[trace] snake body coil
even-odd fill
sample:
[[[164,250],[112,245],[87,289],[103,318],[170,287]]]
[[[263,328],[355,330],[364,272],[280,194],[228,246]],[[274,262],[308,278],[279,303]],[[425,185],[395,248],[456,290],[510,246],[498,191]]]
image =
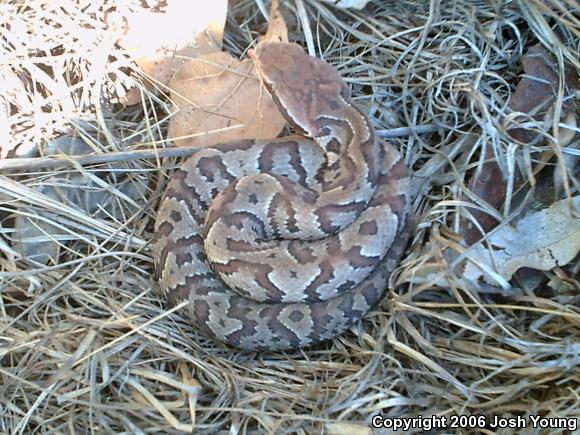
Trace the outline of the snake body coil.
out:
[[[311,140],[296,136],[267,141],[241,141],[217,145],[201,150],[183,164],[171,180],[161,204],[155,226],[154,251],[159,287],[173,304],[188,299],[188,310],[195,325],[220,340],[239,348],[271,350],[306,346],[336,336],[362,317],[382,296],[388,277],[399,261],[407,238],[404,229],[408,206],[409,181],[407,169],[394,147],[376,141],[369,119],[351,102],[349,89],[332,67],[320,60],[310,57],[296,43],[262,42],[252,55],[260,77],[288,121]]]

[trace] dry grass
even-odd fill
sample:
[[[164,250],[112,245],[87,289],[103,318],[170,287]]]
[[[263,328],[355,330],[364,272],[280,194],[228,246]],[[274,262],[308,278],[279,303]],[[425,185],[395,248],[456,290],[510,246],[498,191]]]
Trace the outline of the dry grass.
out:
[[[538,41],[579,71],[580,21],[569,0],[502,2],[467,1],[374,3],[364,12],[340,11],[315,0],[302,1],[290,38],[302,42],[339,69],[384,136],[403,133],[391,139],[417,174],[416,229],[407,254],[384,301],[364,322],[333,342],[310,349],[276,353],[248,353],[225,348],[199,336],[179,314],[167,312],[151,289],[152,260],[149,245],[156,207],[177,159],[190,151],[163,149],[172,145],[164,139],[170,110],[165,100],[149,94],[140,107],[125,109],[103,104],[103,89],[129,79],[124,72],[131,63],[104,28],[104,11],[117,2],[14,0],[0,4],[0,13],[8,20],[0,24],[1,94],[9,100],[7,125],[12,129],[0,146],[30,160],[0,159],[0,433],[106,433],[189,432],[195,424],[198,433],[295,432],[365,433],[373,414],[395,417],[469,415],[580,417],[580,328],[578,262],[549,272],[528,272],[516,275],[509,288],[465,282],[449,251],[463,251],[456,234],[464,206],[467,177],[481,165],[481,147],[492,147],[508,175],[527,147],[514,146],[505,132],[523,118],[505,118],[507,101],[518,79],[520,55]],[[224,47],[240,57],[266,28],[263,1],[242,0],[230,9]],[[14,215],[37,225],[36,241],[58,243],[58,260],[42,264],[20,254]],[[49,142],[65,130],[85,138],[92,153],[91,157],[48,158]],[[68,193],[84,185],[84,209]],[[555,144],[531,149],[561,155]],[[567,195],[577,194],[577,184],[570,178]],[[573,153],[576,141],[563,152]],[[563,40],[554,35],[558,25]]]

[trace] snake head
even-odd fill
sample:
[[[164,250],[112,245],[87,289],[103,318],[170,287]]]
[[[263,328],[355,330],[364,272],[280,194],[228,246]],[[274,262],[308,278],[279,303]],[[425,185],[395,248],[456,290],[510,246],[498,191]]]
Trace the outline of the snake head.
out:
[[[334,68],[323,61],[310,56],[297,44],[292,43],[269,41],[263,41],[258,44],[254,50],[250,52],[250,56],[254,61],[259,77],[273,98],[284,117],[296,128],[308,136],[313,137],[317,136],[319,131],[318,119],[322,116],[331,117],[339,116],[341,111],[348,105],[347,101],[350,97],[350,92],[347,86],[342,80]]]

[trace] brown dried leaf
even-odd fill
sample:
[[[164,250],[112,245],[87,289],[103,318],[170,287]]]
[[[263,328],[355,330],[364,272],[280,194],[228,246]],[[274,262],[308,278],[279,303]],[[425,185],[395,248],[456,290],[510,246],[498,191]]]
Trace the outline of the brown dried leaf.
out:
[[[552,106],[557,96],[559,82],[557,69],[549,53],[545,48],[538,44],[529,48],[526,54],[522,58],[523,69],[525,76],[521,79],[509,101],[508,105],[512,110],[530,114],[536,120],[542,120]],[[509,131],[511,137],[523,143],[530,143],[537,139],[537,132],[521,128],[517,128]],[[566,88],[571,92],[578,87],[578,76],[572,68],[566,66],[564,76]]]
[[[530,114],[535,120],[541,120],[547,116],[556,99],[559,82],[557,70],[548,51],[539,44],[529,48],[526,54],[522,58],[522,64],[525,75],[518,84],[508,104],[511,110]],[[490,149],[487,149],[484,163],[478,177],[472,177],[468,184],[469,189],[480,198],[499,211],[505,200],[506,186],[503,174]],[[482,228],[484,233],[491,231],[499,223],[491,215],[479,210],[473,209],[469,211]],[[466,242],[470,245],[478,241],[483,235],[475,225],[467,220],[463,220],[461,230]],[[538,132],[521,128],[516,128],[509,131],[511,137],[523,143],[530,143],[538,139]],[[570,92],[578,87],[578,77],[568,65],[565,69],[565,85]],[[517,171],[514,175],[513,191],[517,192],[523,185],[523,178]],[[567,135],[566,140],[570,140],[570,130],[563,129],[561,138]]]
[[[124,33],[117,42],[134,56],[137,64],[146,76],[151,77],[154,82],[167,85],[178,69],[191,58],[221,50],[227,10],[227,1],[223,0],[208,2],[185,0],[169,0],[166,12],[141,11],[124,16],[110,15],[108,20],[112,28],[123,28]],[[136,87],[128,91],[125,100],[125,104],[135,104],[141,101],[140,92]],[[155,86],[149,83],[148,89],[154,92]]]
[[[488,148],[486,148],[485,163],[483,163],[479,176],[473,176],[468,183],[469,190],[496,209],[500,209],[504,201],[507,188],[502,171],[496,161],[492,160],[494,156],[493,152]],[[467,244],[471,245],[475,243],[485,234],[497,226],[498,222],[491,214],[475,208],[470,208],[469,212],[481,227],[483,231],[483,233],[469,220],[463,219],[460,230]],[[520,188],[522,181],[521,176],[516,173],[515,177],[514,188]]]
[[[244,139],[276,137],[281,131],[285,123],[270,95],[261,85],[254,73],[253,63],[249,60],[239,62],[226,52],[216,52],[190,61],[183,66],[174,77],[170,84],[172,91],[171,96],[179,111],[172,119],[169,128],[169,137],[179,146],[200,147],[220,142]]]

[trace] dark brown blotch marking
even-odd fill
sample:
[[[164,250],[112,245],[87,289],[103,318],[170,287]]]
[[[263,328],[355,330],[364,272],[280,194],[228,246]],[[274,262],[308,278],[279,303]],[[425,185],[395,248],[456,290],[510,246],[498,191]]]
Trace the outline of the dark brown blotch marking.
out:
[[[327,242],[327,251],[329,255],[329,256],[336,257],[341,257],[345,254],[342,252],[342,248],[339,237],[332,237],[334,238],[329,238]]]
[[[254,263],[240,260],[232,260],[225,264],[212,264],[213,269],[217,272],[227,275],[230,275],[236,272],[244,271],[246,274],[255,276],[256,282],[267,292],[265,292],[271,303],[276,302],[280,302],[285,295],[285,292],[281,290],[271,282],[268,276],[273,270],[273,269],[270,265]],[[239,288],[243,293],[247,294],[246,290]]]
[[[170,306],[174,306],[185,300],[189,300],[190,293],[193,292],[197,295],[206,296],[207,292],[205,284],[209,276],[205,275],[194,275],[186,277],[184,284],[176,286],[168,291],[168,301]],[[197,309],[197,300],[195,303]]]
[[[220,198],[221,202],[221,206],[214,206],[210,208],[205,218],[203,235],[206,236],[208,231],[211,227],[224,213],[223,208],[228,206],[234,200],[237,195],[236,188],[236,183],[229,185],[226,189],[222,191],[222,195]],[[220,192],[216,192],[213,197],[215,197]]]
[[[177,254],[176,255],[176,262],[177,266],[181,267],[185,264],[187,263],[191,263],[193,260],[193,258],[190,252],[182,252]]]
[[[350,265],[354,268],[366,268],[370,267],[372,268],[376,267],[379,262],[381,258],[372,256],[371,257],[361,254],[361,247],[355,246],[350,249],[346,254],[348,260]]]
[[[288,319],[295,323],[301,323],[304,318],[304,314],[302,311],[298,310],[294,310],[288,317]]]
[[[264,222],[255,215],[249,212],[241,211],[229,214],[223,217],[223,221],[226,225],[239,230],[245,227],[254,229],[257,237],[264,237],[267,233],[266,228]]]
[[[166,220],[159,225],[155,234],[155,236],[156,240],[162,238],[159,236],[168,236],[172,233],[174,229],[174,225],[170,222]]]
[[[341,294],[352,289],[356,283],[354,281],[348,280],[342,284],[339,286],[338,286],[336,290],[338,294]]]
[[[173,210],[170,214],[170,219],[174,222],[178,223],[179,222],[182,220],[182,216],[181,213],[175,210]]]
[[[175,242],[164,247],[163,252],[163,264],[165,263],[168,253],[172,251],[176,258],[176,263],[178,266],[182,266],[186,263],[194,261],[190,251],[196,251],[196,249],[192,249],[192,245],[198,245],[198,250],[202,250],[203,242],[203,238],[198,234],[193,234],[188,237],[180,239]],[[205,259],[201,260],[205,262]]]
[[[178,170],[174,175],[170,184],[165,194],[166,199],[172,198],[178,201],[182,201],[187,206],[191,216],[199,225],[205,213],[203,211],[207,209],[208,204],[204,201],[196,190],[194,185],[193,187],[187,184],[186,180],[187,176],[187,172],[183,170]]]
[[[341,229],[340,225],[333,224],[332,220],[333,216],[341,214],[354,212],[356,218],[364,209],[366,204],[363,202],[353,202],[349,204],[329,204],[317,209],[316,214],[321,225],[321,229],[328,234],[333,234]]]
[[[224,152],[236,151],[240,150],[244,151],[249,149],[255,145],[256,141],[252,139],[242,140],[222,143],[211,147]]]
[[[220,156],[213,156],[211,157],[203,157],[199,158],[198,163],[198,167],[200,175],[208,182],[212,183],[215,182],[219,173],[219,178],[230,181],[234,181],[235,179],[228,171],[226,166]]]
[[[398,162],[391,168],[388,175],[392,178],[398,178],[396,179],[407,177],[409,174],[409,169],[404,162],[402,158],[400,158]]]
[[[317,202],[319,195],[317,192],[312,189],[302,186],[292,181],[285,177],[278,176],[274,176],[281,185],[284,191],[283,195],[289,198],[293,197],[297,197],[307,204],[313,205]]]
[[[359,234],[364,235],[376,235],[378,232],[378,227],[376,222],[374,221],[367,221],[360,225],[359,230]]]
[[[200,250],[203,242],[203,240],[199,234],[193,234],[189,237],[180,239],[172,243],[167,243],[162,248],[158,256],[157,269],[161,271],[164,270],[167,257],[170,252],[174,254],[176,258],[176,263],[180,266],[186,262],[190,262],[194,259],[190,255],[191,245],[196,244],[198,245]],[[201,260],[205,262],[205,259]]]
[[[254,319],[250,319],[248,315],[253,311],[247,304],[250,302],[236,295],[231,297],[230,301],[231,305],[230,309],[227,313],[228,317],[241,320],[242,324],[242,327],[228,336],[228,343],[234,346],[238,346],[242,338],[253,336],[256,332],[256,327],[258,324]]]
[[[338,154],[341,152],[341,144],[336,138],[332,138],[327,144],[326,147],[327,151],[332,152]]]
[[[334,146],[338,145],[339,152],[343,152],[342,147],[346,148],[352,141],[354,136],[353,132],[349,123],[343,120],[341,120],[324,116],[319,116],[317,119],[317,126],[318,130],[317,135],[324,136],[328,136],[331,132],[329,125],[338,125],[340,130],[346,133],[345,137],[339,139],[343,139],[341,147],[341,142],[337,140],[337,144],[334,144]]]
[[[313,262],[317,260],[317,258],[314,254],[314,252],[311,248],[300,241],[296,241],[292,240],[288,245],[288,252],[298,263],[303,264],[308,264]]]
[[[316,302],[321,300],[317,290],[321,285],[329,282],[335,277],[334,272],[334,268],[331,261],[323,261],[319,266],[321,270],[314,280],[307,287],[304,292],[307,296],[307,300],[310,302]]]
[[[281,142],[275,141],[266,145],[259,156],[259,167],[261,171],[276,175],[285,176],[289,175],[275,170],[274,161],[275,156],[284,153],[289,157],[289,164],[290,166],[298,177],[298,183],[305,185],[307,175],[302,161],[298,143],[295,141],[287,141]]]
[[[286,227],[287,231],[294,234],[299,232],[300,230],[296,216],[295,210],[291,207],[291,204],[287,203],[286,204],[286,208],[287,216]]]
[[[287,229],[289,225],[292,226],[292,220],[290,217],[293,213],[293,211],[284,192],[280,192],[275,195],[272,199],[268,211],[268,219],[270,222],[273,229],[273,236],[276,238],[280,238],[281,230],[281,226],[284,225]],[[285,212],[284,215],[286,217],[283,222],[279,222],[279,218],[281,209]]]
[[[277,319],[280,314],[280,312],[283,307],[275,307],[275,311],[271,313],[269,308],[268,313],[272,317],[268,324],[269,324],[271,330],[275,331],[276,335],[276,339],[279,341],[286,341],[290,343],[290,345],[294,347],[299,345],[301,342],[298,336],[284,324]]]
[[[226,246],[228,250],[236,252],[254,252],[257,248],[256,244],[251,242],[234,240],[232,239],[226,239]]]

